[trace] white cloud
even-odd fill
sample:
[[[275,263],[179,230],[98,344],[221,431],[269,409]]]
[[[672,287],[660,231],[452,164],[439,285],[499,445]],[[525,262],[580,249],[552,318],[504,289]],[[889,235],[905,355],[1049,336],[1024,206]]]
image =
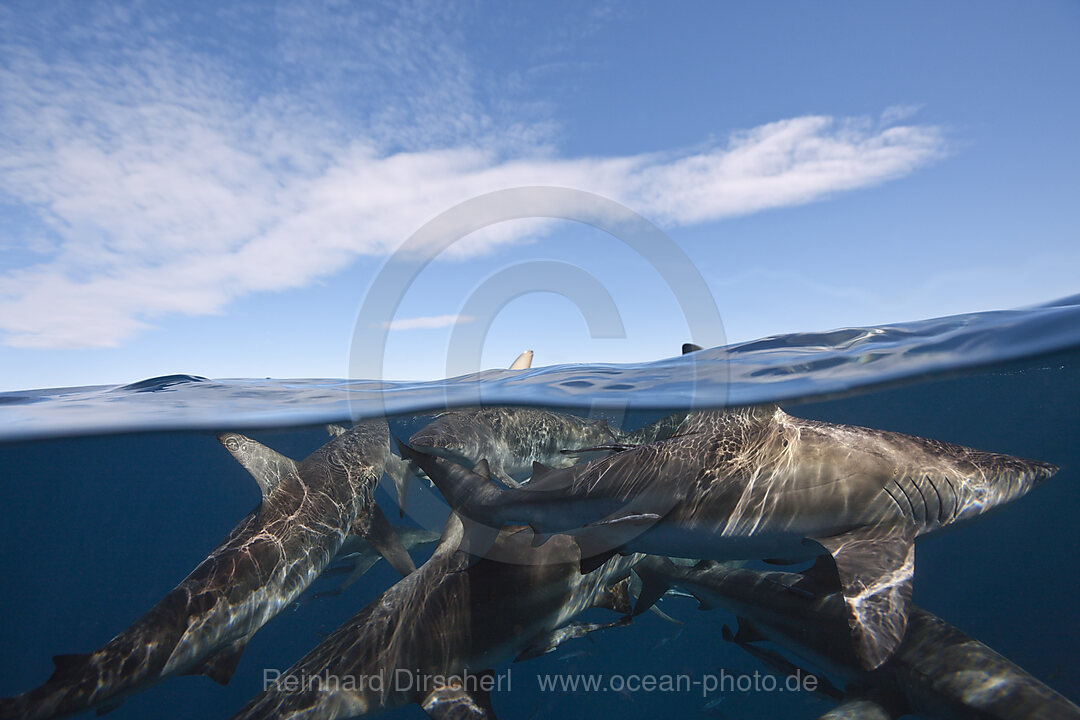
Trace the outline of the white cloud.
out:
[[[679,152],[619,157],[559,158],[526,130],[515,131],[513,152],[490,129],[491,123],[464,89],[468,110],[450,135],[434,133],[435,119],[453,98],[435,96],[367,119],[368,126],[347,132],[286,93],[253,97],[216,60],[151,41],[127,52],[122,61],[94,56],[44,58],[29,47],[5,46],[0,76],[0,192],[41,219],[23,238],[3,238],[0,248],[22,242],[47,249],[41,261],[0,272],[0,330],[7,345],[45,348],[100,347],[118,344],[170,314],[197,315],[221,312],[231,300],[256,292],[298,287],[346,268],[356,257],[388,255],[424,222],[457,203],[491,190],[526,185],[564,185],[608,196],[668,225],[696,223],[817,200],[838,192],[874,185],[909,173],[941,156],[946,146],[939,127],[820,116],[790,118],[733,134],[725,144]],[[454,249],[459,255],[487,251],[537,232],[540,223],[512,223],[473,235]],[[393,58],[412,46],[407,29],[397,28],[383,40]],[[460,67],[464,61],[446,50],[432,51],[445,66]],[[387,135],[395,125],[406,128],[397,143]]]
[[[470,323],[475,319],[471,316],[451,314],[452,315],[429,316],[395,319],[385,324],[386,328],[392,331],[396,331],[420,329],[434,329],[446,327],[462,323]]]

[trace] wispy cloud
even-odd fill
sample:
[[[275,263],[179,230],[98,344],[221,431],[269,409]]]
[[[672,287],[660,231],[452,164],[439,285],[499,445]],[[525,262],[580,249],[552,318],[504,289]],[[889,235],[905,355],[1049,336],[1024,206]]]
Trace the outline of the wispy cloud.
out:
[[[5,45],[0,70],[0,193],[35,215],[39,223],[5,242],[33,243],[44,254],[0,273],[0,328],[6,345],[46,348],[114,346],[171,314],[195,315],[221,312],[233,299],[260,291],[299,287],[344,269],[358,256],[388,255],[421,224],[452,205],[485,192],[522,185],[564,185],[611,197],[668,225],[689,224],[808,202],[906,175],[943,155],[946,140],[938,127],[853,118],[795,117],[734,133],[726,142],[690,150],[619,157],[560,158],[524,125],[509,147],[465,86],[453,92],[466,98],[458,128],[438,133],[435,119],[451,100],[435,95],[373,115],[347,131],[288,92],[257,95],[231,77],[223,61],[170,43],[147,42],[117,55],[92,52],[46,59],[31,45]],[[518,241],[536,226],[511,224],[457,247],[459,253],[487,252],[503,243]],[[405,74],[416,35],[405,18],[380,42]],[[449,40],[434,60],[459,70],[466,64]],[[87,32],[120,36],[124,19],[87,25]],[[283,46],[297,58],[312,42],[290,36]],[[450,316],[401,321],[444,321]],[[293,28],[297,19],[278,20]]]
[[[386,328],[393,331],[424,329],[437,329],[463,323],[473,322],[474,318],[466,315],[452,315],[447,315],[416,317],[395,319],[385,324]]]

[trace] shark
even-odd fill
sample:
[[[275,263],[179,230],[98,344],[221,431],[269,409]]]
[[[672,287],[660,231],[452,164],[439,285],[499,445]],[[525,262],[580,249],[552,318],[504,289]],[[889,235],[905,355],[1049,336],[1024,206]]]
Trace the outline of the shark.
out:
[[[785,648],[842,681],[846,693],[829,683],[818,686],[841,702],[821,720],[892,718],[915,714],[951,720],[1039,718],[1043,720],[1080,720],[1080,708],[995,651],[935,615],[912,605],[906,635],[892,657],[877,670],[864,670],[847,641],[848,630],[844,597],[835,591],[835,570],[820,561],[804,572],[758,571],[705,560],[693,567],[677,566],[665,558],[649,557],[634,567],[643,584],[635,611],[639,613],[671,586],[679,586],[698,599],[702,609],[723,608],[738,618],[737,633],[724,626],[724,636],[768,664],[790,672],[793,666],[776,652],[756,645],[764,639]]]
[[[93,653],[54,656],[54,671],[44,684],[21,695],[0,700],[0,719],[32,720],[64,717],[91,709],[101,713],[114,708],[130,696],[177,674],[204,674],[222,685],[229,681],[249,640],[261,627],[297,597],[323,570],[351,532],[364,537],[404,574],[416,568],[372,497],[389,455],[389,428],[382,419],[364,422],[339,435],[298,463],[238,433],[224,433],[217,439],[253,475],[263,493],[260,504],[235,527],[226,539],[173,590],[130,626]]]
[[[578,539],[584,557],[604,558],[617,551],[713,560],[764,559],[797,562],[827,552],[836,564],[857,656],[868,670],[885,663],[903,637],[911,598],[915,537],[976,516],[1019,497],[1058,470],[1050,464],[882,430],[799,419],[772,405],[691,413],[672,436],[563,469],[536,466],[526,488],[507,488],[494,483],[483,461],[471,468],[399,443],[400,453],[425,471],[452,507],[481,526],[495,529],[512,522],[526,524],[539,533],[570,533]]]
[[[482,408],[466,408],[446,412],[436,416],[435,420],[415,434],[416,442],[434,452],[441,452],[460,458],[468,457],[467,452],[490,451],[491,458],[504,482],[516,487],[520,484],[508,473],[503,473],[504,465],[508,465],[512,472],[520,472],[523,466],[527,470],[533,460],[513,459],[513,455],[509,454],[507,463],[498,462],[500,450],[511,454],[510,444],[521,444],[511,441],[504,435],[500,436],[499,413],[493,409],[489,417],[483,417]],[[400,516],[404,516],[408,486],[412,478],[418,474],[416,466],[401,458],[391,454],[387,462],[387,473],[395,484]],[[525,370],[531,368],[534,355],[533,350],[524,350],[509,366],[508,370]],[[496,428],[486,425],[488,421],[497,422]],[[538,425],[528,429],[540,431],[542,427]],[[503,408],[508,416],[513,415],[509,408]],[[590,441],[601,440],[595,436],[588,436]],[[516,423],[510,421],[508,429]]]
[[[590,573],[580,573],[580,550],[571,537],[555,535],[536,546],[533,531],[519,527],[503,529],[494,540],[502,560],[473,556],[463,520],[451,512],[439,544],[428,561],[353,616],[284,673],[272,679],[267,687],[234,716],[234,720],[279,719],[328,720],[361,716],[413,703],[420,704],[431,717],[493,717],[488,698],[476,694],[469,683],[491,671],[485,670],[520,656],[533,657],[596,628],[575,626],[563,630],[581,611],[600,606],[628,615],[632,609],[628,591],[630,569],[642,556],[614,557]]]
[[[339,595],[357,581],[380,560],[384,557],[368,539],[359,535],[350,534],[345,540],[334,559],[331,567],[323,571],[321,578],[336,574],[347,573],[346,578],[335,588],[314,594],[315,598]],[[401,526],[394,526],[394,532],[407,550],[435,543],[440,539],[440,534],[423,529]]]
[[[620,432],[610,426],[606,420],[589,420],[576,415],[537,408],[499,407],[479,407],[444,412],[409,438],[409,445],[417,450],[461,463],[473,464],[481,459],[486,460],[491,473],[509,487],[520,487],[520,480],[531,475],[534,462],[551,467],[568,467],[582,461],[581,453],[606,454],[608,447],[617,446],[622,437]],[[568,453],[563,450],[584,449],[579,452]]]

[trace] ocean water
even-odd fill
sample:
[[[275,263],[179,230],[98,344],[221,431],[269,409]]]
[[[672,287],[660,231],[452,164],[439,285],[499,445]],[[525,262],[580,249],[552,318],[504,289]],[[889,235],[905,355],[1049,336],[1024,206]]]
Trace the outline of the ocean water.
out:
[[[208,380],[186,376],[154,379],[123,386],[0,393],[0,451],[4,520],[0,525],[0,578],[4,587],[0,629],[0,697],[16,694],[40,685],[52,672],[52,655],[94,651],[131,623],[184,578],[260,500],[257,486],[214,438],[222,430],[238,430],[291,457],[301,459],[328,440],[322,424],[387,412],[394,436],[406,438],[439,408],[486,403],[557,408],[637,427],[673,409],[778,402],[794,416],[891,430],[1056,463],[1061,472],[1023,498],[964,525],[918,539],[914,601],[998,651],[1075,702],[1080,700],[1080,575],[1077,565],[1080,537],[1080,297],[1042,307],[840,331],[783,336],[641,365],[563,366],[514,373],[494,371],[437,383],[381,383],[352,380]],[[690,598],[663,599],[660,607],[683,624],[671,624],[648,612],[630,624],[569,642],[550,655],[511,666],[511,690],[492,697],[501,718],[561,718],[617,713],[622,717],[705,716],[722,718],[817,717],[834,703],[811,692],[728,691],[541,692],[538,675],[584,673],[611,677],[775,673],[723,638],[720,630],[735,619],[721,610],[702,612]],[[398,578],[381,562],[339,597],[311,599],[311,591],[254,635],[230,684],[222,688],[203,676],[175,677],[125,701],[109,718],[229,718],[261,689],[264,668],[285,669]],[[439,496],[421,482],[412,484],[408,523],[438,524]],[[388,712],[387,717],[424,718],[417,705]],[[612,613],[593,609],[581,619],[610,620]],[[318,580],[312,590],[331,588],[336,578]],[[380,490],[379,504],[392,509],[392,496]],[[429,549],[414,552],[419,565]]]

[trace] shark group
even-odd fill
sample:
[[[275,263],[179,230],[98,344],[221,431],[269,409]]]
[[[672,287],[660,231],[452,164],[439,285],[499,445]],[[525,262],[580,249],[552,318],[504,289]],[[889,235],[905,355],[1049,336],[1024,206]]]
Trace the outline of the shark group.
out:
[[[490,687],[470,685],[469,677],[491,680],[500,664],[537,657],[590,633],[626,626],[647,609],[678,587],[706,608],[721,607],[736,616],[739,631],[721,635],[773,666],[792,669],[792,660],[758,644],[765,639],[827,673],[824,690],[840,703],[826,718],[893,718],[909,712],[944,718],[1080,718],[1080,709],[1000,655],[911,602],[916,537],[977,517],[1022,496],[1058,470],[1045,463],[882,430],[801,419],[772,405],[676,413],[640,428],[626,431],[610,421],[542,408],[494,407],[447,408],[393,449],[384,418],[328,428],[332,439],[299,463],[237,432],[219,435],[220,444],[255,478],[262,501],[185,580],[133,624],[94,653],[55,656],[53,673],[41,687],[0,701],[0,720],[61,718],[94,709],[100,714],[172,675],[201,674],[226,684],[252,636],[322,576],[348,574],[336,588],[306,598],[343,593],[383,557],[403,577],[326,637],[233,716],[238,720],[351,718],[414,703],[434,718],[494,718]],[[393,479],[402,513],[409,478],[429,479],[450,506],[443,532],[391,525],[375,498],[383,474]],[[789,565],[814,561],[810,569],[758,571],[742,567],[749,559]],[[418,569],[408,550],[438,543]],[[578,618],[595,607],[616,613],[603,621]],[[533,355],[527,351],[510,368],[527,371]]]
[[[262,501],[187,578],[135,622],[94,653],[54,656],[54,671],[43,685],[20,696],[0,700],[0,718],[60,718],[87,710],[109,711],[131,696],[173,675],[203,674],[222,684],[228,683],[249,640],[266,623],[304,591],[332,559],[352,532],[364,538],[404,574],[414,570],[413,562],[376,503],[373,495],[389,454],[389,429],[384,420],[366,421],[341,434],[298,463],[240,434],[223,433],[219,441],[254,476],[262,492]]]

